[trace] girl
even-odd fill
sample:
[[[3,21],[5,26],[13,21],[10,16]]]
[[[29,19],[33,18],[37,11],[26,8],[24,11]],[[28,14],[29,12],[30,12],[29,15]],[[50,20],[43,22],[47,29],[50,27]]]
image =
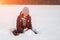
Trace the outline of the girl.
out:
[[[29,9],[26,7],[24,7],[20,14],[17,18],[17,25],[16,26],[17,30],[13,31],[14,36],[15,35],[19,35],[17,34],[22,33],[25,31],[23,30],[27,28],[27,30],[30,29],[36,34],[38,33],[32,30],[31,17],[29,14]]]

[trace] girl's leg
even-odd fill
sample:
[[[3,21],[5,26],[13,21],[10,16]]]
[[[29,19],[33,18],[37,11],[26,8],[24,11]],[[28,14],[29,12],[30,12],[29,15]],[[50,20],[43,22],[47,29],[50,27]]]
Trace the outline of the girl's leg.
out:
[[[17,27],[17,32],[19,33],[23,33],[23,31],[24,29],[20,27]]]
[[[32,27],[28,27],[28,29],[30,29],[36,34],[38,33],[34,30],[33,29]]]

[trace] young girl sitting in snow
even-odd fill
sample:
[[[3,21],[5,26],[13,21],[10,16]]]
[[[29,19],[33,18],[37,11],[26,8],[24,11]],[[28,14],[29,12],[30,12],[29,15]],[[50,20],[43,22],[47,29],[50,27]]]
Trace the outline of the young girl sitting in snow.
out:
[[[14,30],[13,33],[14,35],[18,35],[19,33],[23,33],[25,28],[26,29],[28,29],[26,30],[30,29],[36,34],[38,33],[32,30],[31,17],[29,14],[29,9],[26,7],[24,7],[22,11],[21,11],[19,16],[17,18],[17,22],[16,26],[17,30]]]

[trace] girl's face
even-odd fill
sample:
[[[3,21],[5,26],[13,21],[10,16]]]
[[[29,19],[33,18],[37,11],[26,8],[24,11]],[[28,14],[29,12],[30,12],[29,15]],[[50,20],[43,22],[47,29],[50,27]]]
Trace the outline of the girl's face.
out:
[[[28,16],[28,13],[24,13],[24,16]]]
[[[29,13],[29,8],[25,7],[24,7],[22,11],[22,13],[25,15],[23,16],[27,16]]]

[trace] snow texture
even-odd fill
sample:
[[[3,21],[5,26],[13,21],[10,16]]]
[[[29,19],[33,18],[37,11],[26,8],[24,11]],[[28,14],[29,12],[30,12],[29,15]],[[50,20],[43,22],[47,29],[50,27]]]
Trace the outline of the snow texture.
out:
[[[60,5],[0,5],[0,40],[60,40]],[[23,33],[18,35],[19,36],[14,36],[11,31],[15,29],[16,29],[16,21],[17,17],[20,13],[21,11],[24,7],[28,7],[30,12],[29,12],[32,18],[32,25],[33,29],[37,31],[38,33],[39,34],[35,34],[30,30],[29,30]]]

